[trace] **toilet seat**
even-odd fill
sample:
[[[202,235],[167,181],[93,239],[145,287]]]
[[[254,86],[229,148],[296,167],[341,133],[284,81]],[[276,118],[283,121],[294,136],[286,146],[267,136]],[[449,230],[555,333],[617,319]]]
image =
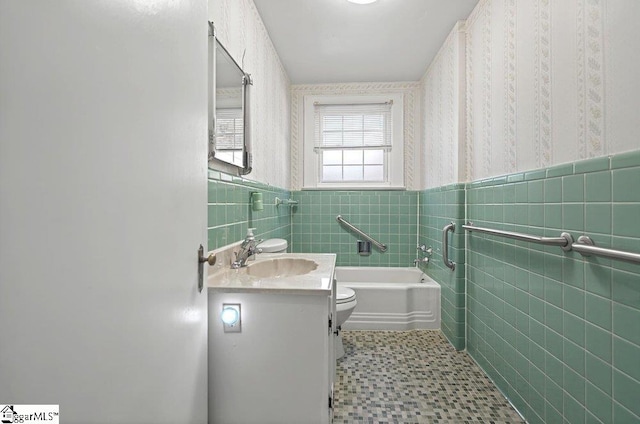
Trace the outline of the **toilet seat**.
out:
[[[336,304],[342,304],[350,302],[354,300],[355,300],[356,294],[354,290],[347,287],[337,287],[336,300]]]

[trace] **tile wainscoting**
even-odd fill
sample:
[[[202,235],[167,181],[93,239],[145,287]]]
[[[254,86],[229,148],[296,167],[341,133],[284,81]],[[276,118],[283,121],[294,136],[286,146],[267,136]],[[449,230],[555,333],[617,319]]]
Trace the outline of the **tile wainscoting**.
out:
[[[640,405],[637,401],[640,391],[640,266],[599,257],[584,258],[578,253],[473,232],[467,235],[467,350],[530,423],[640,422]],[[559,236],[562,230],[571,233],[575,239],[584,234],[590,236],[598,246],[640,252],[640,151],[608,157],[604,157],[475,182],[467,185],[467,217],[474,225],[544,236]]]
[[[441,285],[441,328],[444,334],[456,349],[461,350],[465,349],[465,236],[462,227],[465,215],[465,184],[452,184],[419,192],[419,230],[418,242],[434,249],[428,264],[421,264],[421,269]],[[454,232],[449,234],[449,259],[456,263],[456,269],[452,271],[444,265],[442,258],[442,228],[452,221],[456,226]]]
[[[286,199],[290,198],[290,192],[287,190],[210,170],[208,181],[208,249],[213,250],[242,240],[245,236],[248,227],[256,227],[255,236],[260,239],[277,238],[284,238],[291,242],[291,208],[284,206],[275,206],[275,197]],[[263,201],[264,209],[260,211],[252,211],[251,204],[251,192],[259,192],[263,194]]]
[[[316,253],[328,252],[337,254],[336,266],[388,266],[405,267],[412,266],[416,256],[418,191],[393,191],[373,190],[351,191],[323,190],[293,191],[293,198],[299,202],[294,209],[292,217],[293,252]],[[387,252],[381,252],[372,246],[371,256],[358,256],[356,241],[361,238],[338,223],[335,218],[340,214],[348,221],[388,247]]]

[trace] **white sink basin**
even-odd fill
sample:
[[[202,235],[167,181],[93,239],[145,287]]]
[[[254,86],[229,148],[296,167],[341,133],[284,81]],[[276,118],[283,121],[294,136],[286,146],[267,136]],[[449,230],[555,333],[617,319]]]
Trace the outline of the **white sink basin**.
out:
[[[317,269],[318,265],[315,261],[301,258],[277,258],[273,259],[262,260],[247,266],[246,270],[246,274],[260,278],[280,278],[306,274]]]

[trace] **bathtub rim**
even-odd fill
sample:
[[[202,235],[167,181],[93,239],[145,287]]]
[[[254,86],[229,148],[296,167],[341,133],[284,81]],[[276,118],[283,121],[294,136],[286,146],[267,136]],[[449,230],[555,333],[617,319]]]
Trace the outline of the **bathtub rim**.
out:
[[[416,267],[373,267],[351,266],[335,266],[335,277],[338,284],[347,287],[352,284],[360,285],[369,284],[375,285],[377,289],[384,289],[383,286],[388,285],[389,289],[394,288],[396,289],[400,286],[406,285],[408,287],[434,287],[441,288],[440,284]],[[350,272],[374,272],[378,275],[382,272],[391,274],[396,270],[401,270],[407,273],[416,274],[416,278],[420,276],[420,281],[370,281],[370,279],[356,279],[340,280],[339,275],[339,270],[344,270]]]

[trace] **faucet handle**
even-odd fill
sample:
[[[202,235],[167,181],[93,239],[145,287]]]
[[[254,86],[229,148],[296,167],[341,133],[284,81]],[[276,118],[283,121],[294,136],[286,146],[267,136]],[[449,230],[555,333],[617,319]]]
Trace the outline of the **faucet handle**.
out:
[[[433,248],[430,246],[427,248],[425,244],[423,244],[417,246],[417,249],[424,253],[428,256],[431,256],[433,253]]]

